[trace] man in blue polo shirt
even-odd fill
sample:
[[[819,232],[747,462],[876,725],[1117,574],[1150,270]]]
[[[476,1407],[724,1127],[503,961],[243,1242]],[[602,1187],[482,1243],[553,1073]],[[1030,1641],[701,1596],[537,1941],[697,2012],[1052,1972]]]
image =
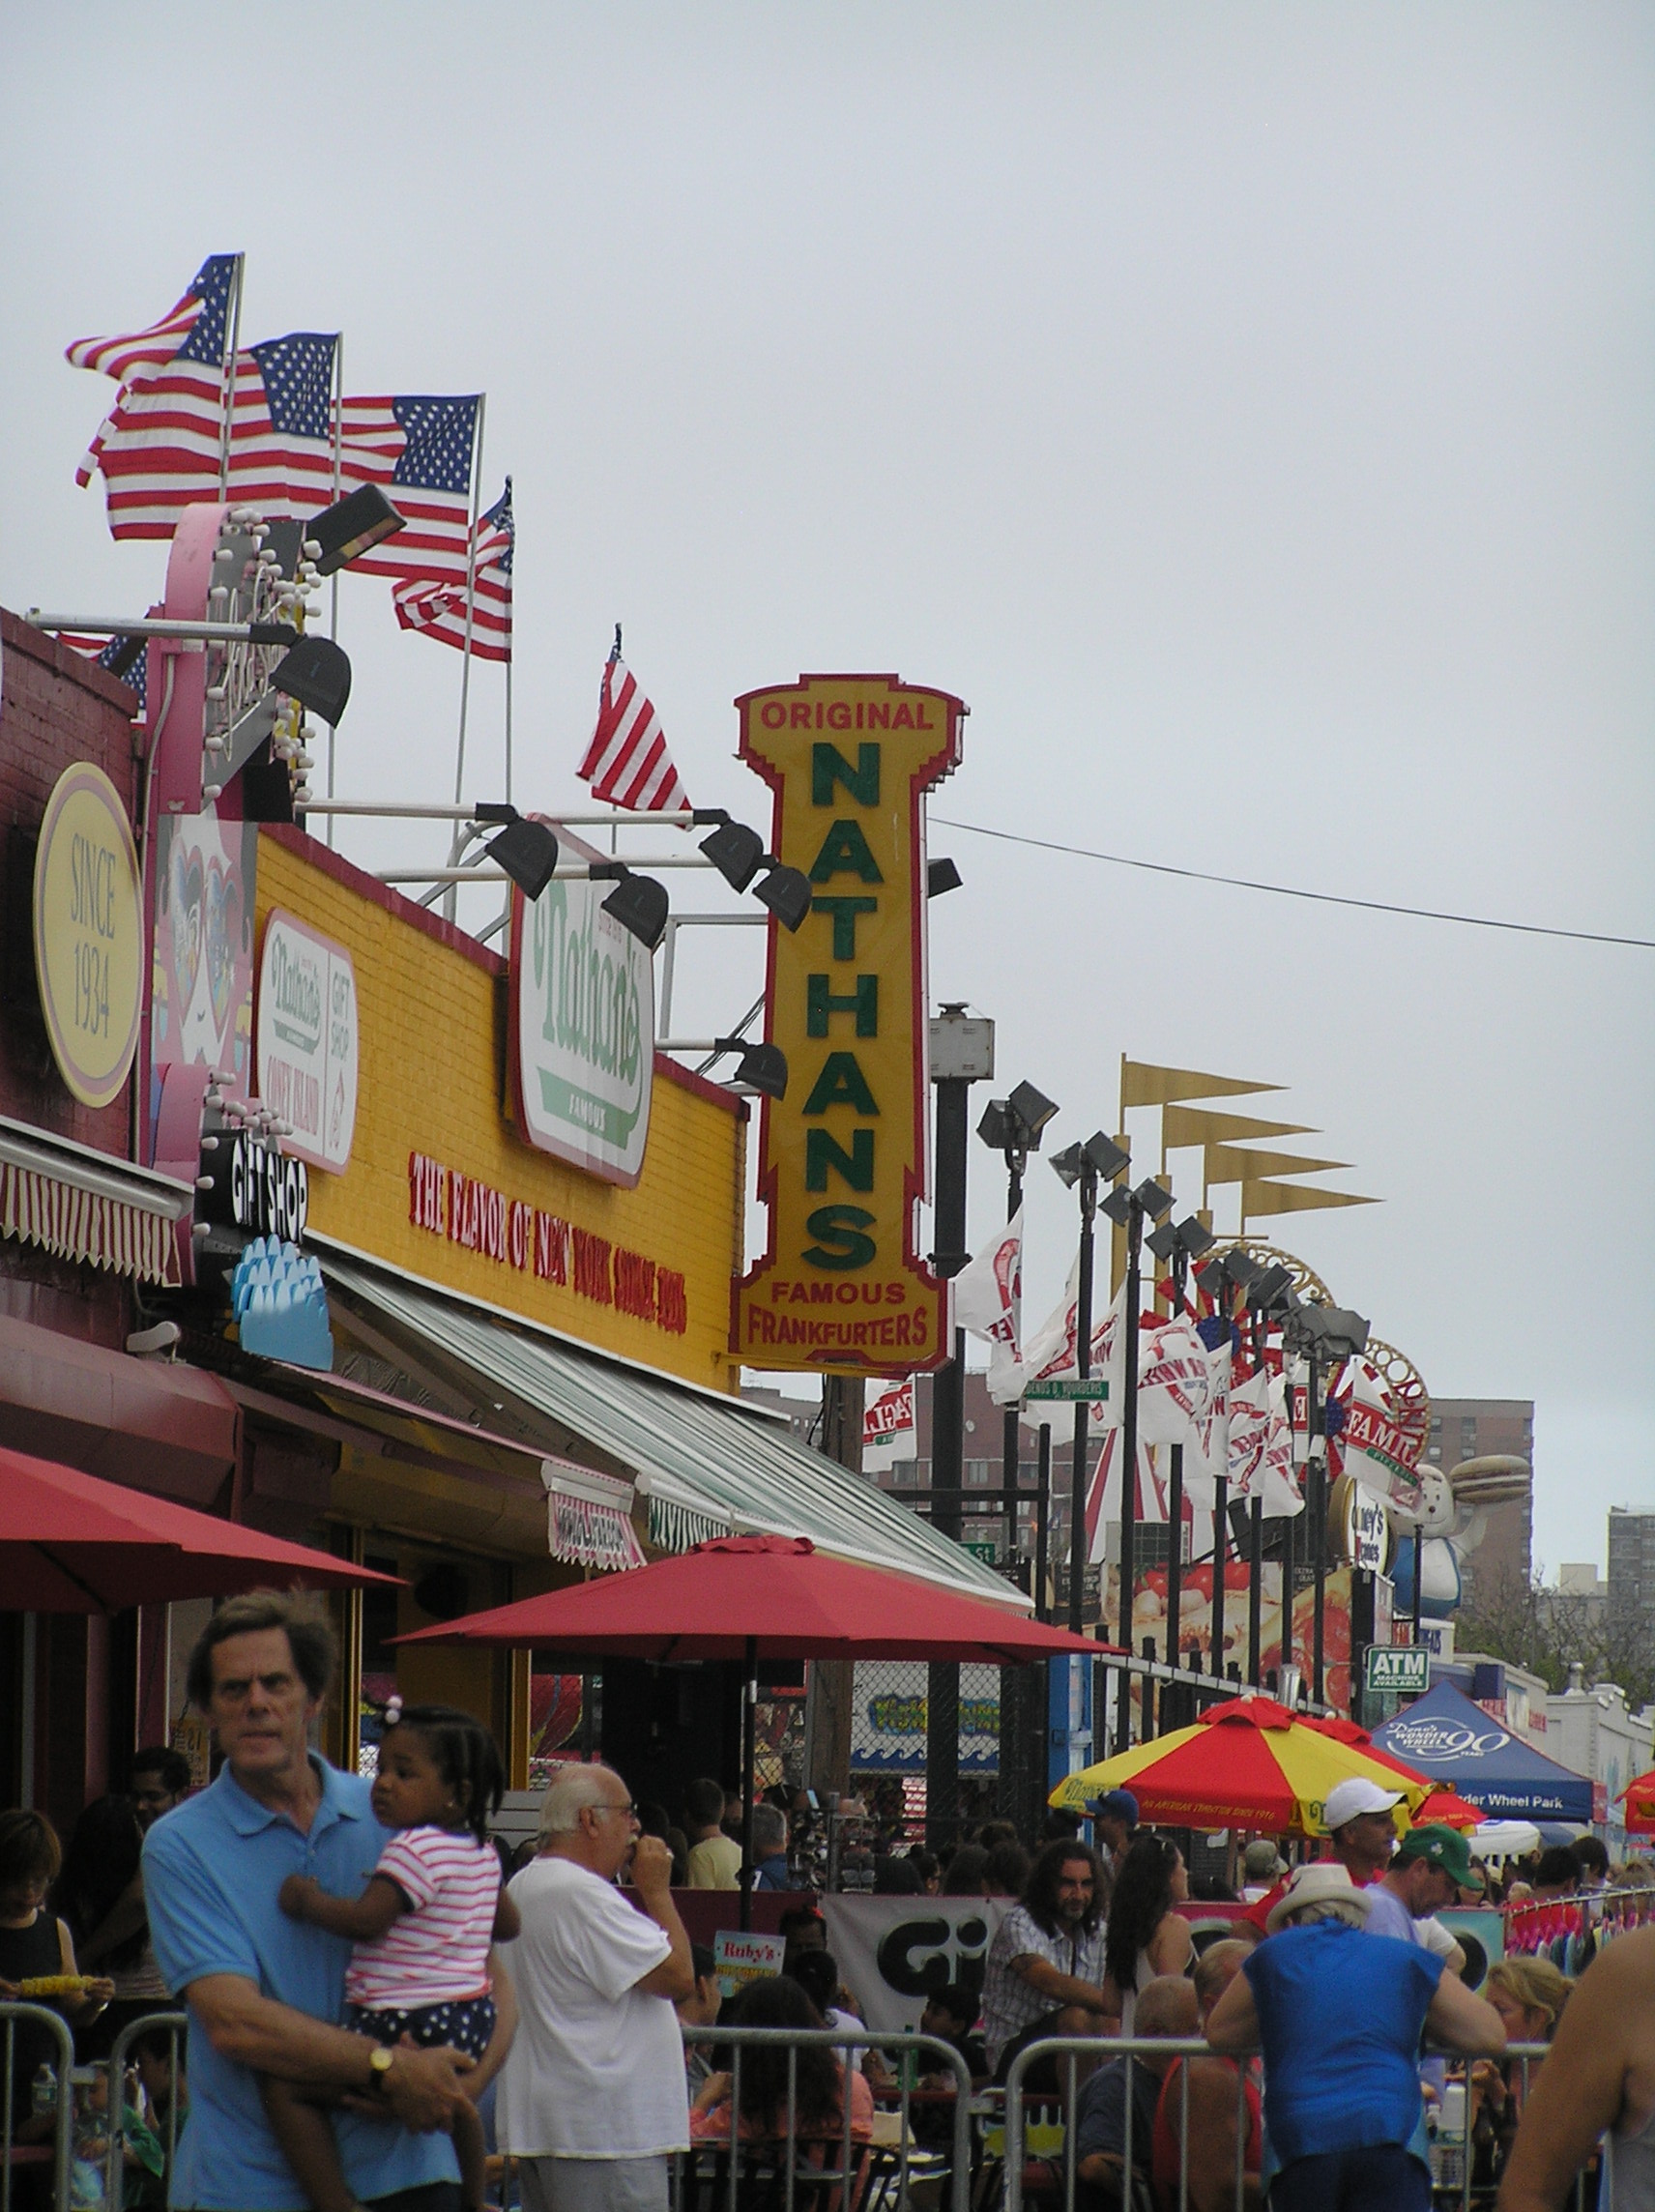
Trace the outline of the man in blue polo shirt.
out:
[[[458,2170],[447,2131],[472,2060],[451,2051],[388,2050],[339,2025],[349,1942],[283,1915],[276,1895],[286,1874],[309,1874],[335,1895],[360,1895],[388,1838],[370,1811],[368,1781],[334,1770],[308,1752],[307,1731],[327,1690],[334,1658],[332,1633],[301,1597],[259,1591],[224,1604],[195,1644],[187,1678],[191,1699],[212,1720],[225,1761],[216,1783],[149,1829],[142,1855],[145,1891],[156,1956],[168,1988],[186,1997],[190,2015],[189,2105],[171,2185],[171,2204],[210,2212],[298,2212],[306,2200],[267,2122],[256,2077],[262,2073],[354,2096],[357,2109],[336,2114],[340,2160],[357,2200],[388,2212],[458,2212]]]

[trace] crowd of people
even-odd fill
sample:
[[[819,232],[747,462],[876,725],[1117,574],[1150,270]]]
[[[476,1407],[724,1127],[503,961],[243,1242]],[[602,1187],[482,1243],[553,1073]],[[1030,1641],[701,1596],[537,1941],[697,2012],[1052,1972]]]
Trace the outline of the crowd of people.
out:
[[[205,2212],[480,2212],[506,2151],[527,2212],[666,2212],[675,2159],[787,2135],[855,2203],[857,2176],[831,2169],[834,2143],[870,2144],[879,2098],[911,2097],[915,2138],[946,2148],[960,2072],[989,2092],[1011,2073],[1071,2131],[1080,2191],[1099,2205],[1222,2207],[1246,2205],[1406,2212],[1431,2203],[1430,2122],[1453,2106],[1477,2185],[1509,2212],[1543,2212],[1604,2154],[1605,2212],[1655,2212],[1655,1927],[1618,1937],[1573,1982],[1549,1956],[1504,1958],[1473,1993],[1463,1949],[1436,1916],[1454,1903],[1638,1882],[1592,1840],[1491,1878],[1454,1829],[1428,1823],[1396,1840],[1395,1796],[1363,1780],[1329,1793],[1325,1854],[1290,1868],[1269,1837],[1245,1845],[1216,1935],[1197,1950],[1181,1840],[1144,1826],[1129,1791],[1091,1807],[1092,1844],[1056,1814],[1031,1851],[1009,1822],[988,1821],[945,1853],[886,1848],[872,1863],[876,1891],[998,1901],[980,1975],[929,1991],[919,2026],[944,2052],[900,2075],[860,2038],[861,2016],[813,1905],[784,1910],[781,1969],[722,1993],[714,1956],[690,1941],[673,1891],[738,1886],[741,1806],[713,1779],[690,1784],[677,1823],[600,1763],[555,1770],[530,1845],[513,1856],[491,1834],[505,1777],[488,1731],[455,1708],[392,1701],[372,1779],[334,1770],[308,1744],[334,1663],[330,1631],[302,1599],[258,1592],[218,1609],[189,1658],[189,1693],[211,1722],[221,1764],[204,1790],[171,1750],[140,1753],[129,1795],[89,1805],[65,1850],[38,1812],[0,1814],[0,1997],[39,1992],[73,2026],[77,2046],[72,2203],[103,2212],[109,2133],[120,2128],[122,2208],[161,2201],[163,2143],[176,2136],[169,2201]],[[52,2037],[19,2019],[12,2040],[11,2126],[18,2144],[53,2134]],[[758,1887],[788,1890],[796,1800],[779,1791],[749,1814]],[[188,2059],[169,2034],[139,2036],[120,2082],[99,2064],[128,2023],[173,2003],[189,2009]],[[14,2201],[44,2201],[39,2166],[15,2176]],[[1544,2064],[1514,2061],[1509,2044],[1548,2046]],[[780,2031],[746,2044],[731,2028]]]

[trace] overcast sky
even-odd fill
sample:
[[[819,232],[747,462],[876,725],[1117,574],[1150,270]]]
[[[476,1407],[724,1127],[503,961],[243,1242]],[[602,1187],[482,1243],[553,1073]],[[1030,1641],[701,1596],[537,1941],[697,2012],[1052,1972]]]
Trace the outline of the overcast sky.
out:
[[[826,6],[198,8],[59,6],[11,16],[0,91],[0,600],[136,613],[160,587],[160,548],[115,544],[73,471],[113,387],[63,363],[66,341],[159,317],[210,250],[248,254],[243,339],[342,327],[353,391],[487,392],[485,500],[513,473],[517,524],[516,797],[567,807],[616,619],[694,797],[762,815],[760,787],[732,761],[735,693],[812,669],[893,669],[970,702],[965,765],[934,803],[949,820],[1325,891],[1655,939],[1655,12],[1642,5]],[[933,988],[997,1018],[1002,1087],[1027,1074],[1064,1105],[1055,1140],[1114,1127],[1119,1053],[1288,1085],[1254,1110],[1315,1126],[1376,1206],[1276,1228],[1443,1395],[1535,1399],[1537,1560],[1602,1557],[1607,1506],[1655,1507],[1651,952],[1453,927],[1181,883],[935,827],[967,884],[933,911]],[[339,749],[341,796],[451,796],[459,655],[395,630],[385,583],[346,579],[340,631],[357,672]],[[683,1019],[728,1021],[756,991],[756,943],[722,932],[687,958]],[[1031,1180],[1028,1305],[1054,1302],[1072,1241],[1072,1204],[1042,1167]],[[475,682],[468,795],[501,787],[502,683]],[[358,831],[340,842],[373,865],[436,850]],[[979,1148],[973,1237],[1000,1211],[1000,1175]]]

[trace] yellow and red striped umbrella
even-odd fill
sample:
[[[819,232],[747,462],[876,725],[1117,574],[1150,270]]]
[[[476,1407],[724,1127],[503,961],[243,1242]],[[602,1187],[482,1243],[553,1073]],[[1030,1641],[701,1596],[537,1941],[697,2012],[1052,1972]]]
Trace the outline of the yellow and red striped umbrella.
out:
[[[1336,1783],[1362,1776],[1387,1791],[1403,1791],[1398,1826],[1405,1829],[1432,1786],[1312,1727],[1273,1700],[1262,1697],[1229,1701],[1212,1708],[1192,1726],[1135,1747],[1066,1778],[1051,1794],[1052,1807],[1078,1813],[1113,1788],[1130,1790],[1146,1821],[1176,1825],[1234,1826],[1273,1834],[1295,1828],[1312,1837],[1327,1834],[1321,1808]]]

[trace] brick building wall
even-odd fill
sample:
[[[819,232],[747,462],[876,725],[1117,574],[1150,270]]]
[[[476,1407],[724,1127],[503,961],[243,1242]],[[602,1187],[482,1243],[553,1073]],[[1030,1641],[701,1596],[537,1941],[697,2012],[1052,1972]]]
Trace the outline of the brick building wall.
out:
[[[125,1159],[131,1158],[131,1097],[130,1082],[106,1108],[88,1108],[73,1096],[56,1069],[40,1011],[33,949],[33,870],[39,830],[52,790],[63,771],[76,761],[91,761],[109,777],[134,825],[140,771],[132,716],[137,701],[126,684],[9,611],[0,608],[0,1114]],[[116,1348],[127,1331],[128,1290],[117,1276],[55,1259],[10,1238],[0,1238],[0,1313]]]

